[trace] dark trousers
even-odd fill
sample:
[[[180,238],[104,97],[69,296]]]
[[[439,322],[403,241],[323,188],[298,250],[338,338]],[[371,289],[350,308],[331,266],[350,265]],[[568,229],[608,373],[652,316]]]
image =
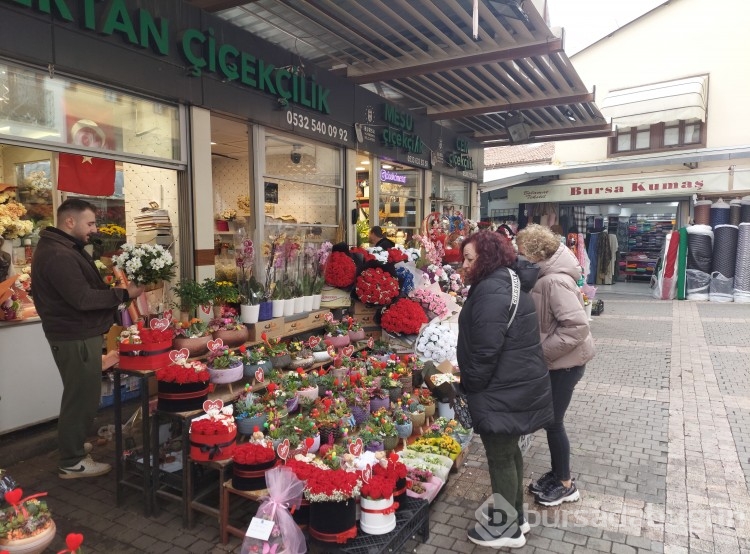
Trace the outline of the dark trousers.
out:
[[[492,434],[481,434],[480,437],[483,443],[486,453],[493,494],[500,494],[507,504],[508,510],[507,516],[509,521],[516,521],[519,514],[523,514],[523,460],[521,451],[518,444],[520,435]],[[499,509],[504,508],[503,504],[495,502],[495,508]]]
[[[102,358],[103,338],[100,336],[87,339],[60,341],[48,340],[64,387],[61,403],[58,424],[59,467],[71,467],[85,457],[84,444],[97,412],[101,394]]]
[[[559,481],[566,481],[570,479],[570,446],[564,423],[564,416],[571,401],[574,389],[583,376],[585,369],[585,365],[571,368],[553,370],[549,370],[553,398],[554,420],[553,424],[545,428],[551,459],[551,470]]]

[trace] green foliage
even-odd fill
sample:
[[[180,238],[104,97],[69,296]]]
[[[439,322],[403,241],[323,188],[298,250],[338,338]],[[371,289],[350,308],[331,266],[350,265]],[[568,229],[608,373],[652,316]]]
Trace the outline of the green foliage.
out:
[[[209,304],[212,298],[206,288],[200,283],[191,279],[186,279],[176,283],[172,287],[172,293],[180,299],[178,307],[182,311],[192,314],[199,306]]]

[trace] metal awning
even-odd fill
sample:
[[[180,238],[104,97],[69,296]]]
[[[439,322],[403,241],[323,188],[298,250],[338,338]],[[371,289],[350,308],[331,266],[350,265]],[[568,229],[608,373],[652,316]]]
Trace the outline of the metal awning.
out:
[[[320,67],[335,72],[397,104],[402,105],[487,145],[502,145],[510,142],[505,119],[522,114],[530,142],[609,136],[611,128],[594,103],[594,93],[588,91],[563,50],[563,39],[552,32],[531,0],[478,0],[478,39],[473,38],[473,2],[466,0],[201,0],[187,0],[194,6],[214,12],[220,17]],[[534,0],[543,6],[546,0]]]
[[[705,122],[706,115],[708,84],[708,75],[703,75],[613,91],[601,102],[601,109],[605,116],[611,119],[613,124],[622,127],[632,127],[679,120],[699,119]]]

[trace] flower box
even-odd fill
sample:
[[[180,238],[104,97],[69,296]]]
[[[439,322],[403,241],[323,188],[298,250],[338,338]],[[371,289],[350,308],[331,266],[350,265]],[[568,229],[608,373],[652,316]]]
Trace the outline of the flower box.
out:
[[[280,459],[275,459],[265,463],[253,465],[247,464],[243,464],[235,462],[233,465],[232,485],[236,490],[250,491],[254,491],[266,489],[266,481],[265,479],[266,471],[281,463]]]
[[[203,435],[190,432],[190,456],[193,461],[217,461],[231,458],[234,450],[237,431],[233,425],[231,430],[225,433],[209,435]]]
[[[418,482],[425,490],[424,492],[418,493],[407,487],[407,496],[426,500],[430,503],[433,501],[442,488],[444,482],[434,475],[428,482]]]
[[[209,382],[205,381],[190,383],[181,383],[162,381],[158,381],[158,398],[157,409],[166,412],[182,412],[193,411],[201,409],[204,401],[208,399]]]
[[[309,529],[310,536],[319,541],[342,544],[351,539],[356,538],[357,534],[356,517],[356,503],[354,499],[336,502],[332,501],[324,501],[310,502]]]
[[[169,352],[172,348],[172,341],[163,341],[165,342],[136,344],[122,343],[119,344],[119,360],[118,365],[120,369],[129,370],[142,370],[144,371],[157,369],[165,367],[171,363],[169,357]]]

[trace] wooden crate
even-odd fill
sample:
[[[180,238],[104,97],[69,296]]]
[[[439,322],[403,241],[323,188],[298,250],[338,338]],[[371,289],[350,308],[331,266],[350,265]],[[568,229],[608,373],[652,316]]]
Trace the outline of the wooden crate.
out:
[[[451,469],[450,472],[453,473],[457,472],[458,470],[463,464],[468,454],[470,447],[470,443],[467,443],[455,460]]]
[[[284,335],[284,324],[285,322],[283,317],[280,317],[247,325],[249,332],[249,340],[252,342],[257,342],[261,340],[261,335],[265,332],[269,338],[278,338]]]
[[[378,308],[375,306],[369,306],[365,304],[360,301],[356,300],[352,307],[352,314],[355,318],[359,320],[363,316],[373,316],[376,312]]]

